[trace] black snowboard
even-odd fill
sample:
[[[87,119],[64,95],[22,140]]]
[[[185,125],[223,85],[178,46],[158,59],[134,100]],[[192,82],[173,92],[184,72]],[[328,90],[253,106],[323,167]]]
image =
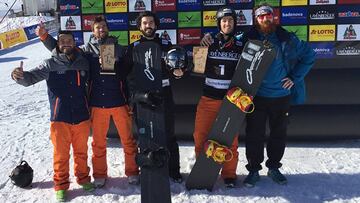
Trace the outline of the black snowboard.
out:
[[[162,92],[162,79],[161,58],[162,52],[160,46],[154,42],[141,42],[133,48],[133,57],[136,79],[136,90],[142,92],[157,91]],[[151,108],[143,104],[136,104],[136,122],[138,133],[140,152],[147,150],[156,151],[160,148],[166,148],[165,120],[164,113],[164,104],[160,105],[155,108]],[[141,193],[141,203],[150,203],[171,202],[171,198],[169,176],[168,163],[166,163],[161,167],[141,167],[140,173]]]
[[[251,40],[246,43],[238,63],[232,80],[229,89],[233,87],[239,87],[251,96],[255,96],[256,93],[268,68],[275,57],[275,49],[273,49],[269,43],[265,47],[263,42],[255,40]],[[225,96],[218,114],[209,134],[207,139],[215,141],[222,145],[230,147],[234,139],[234,136],[239,133],[242,124],[246,114],[242,111],[234,104],[229,101]],[[205,150],[197,157],[196,161],[186,182],[186,189],[206,189],[211,191],[218,177],[219,172],[223,164],[214,161],[211,157],[207,158]]]

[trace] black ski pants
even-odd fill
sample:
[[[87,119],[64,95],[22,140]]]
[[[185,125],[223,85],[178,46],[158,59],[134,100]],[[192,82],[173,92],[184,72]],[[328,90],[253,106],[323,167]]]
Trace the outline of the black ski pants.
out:
[[[175,120],[174,109],[174,105],[173,101],[169,99],[170,100],[165,100],[165,124],[167,139],[167,147],[170,153],[169,164],[169,173],[170,177],[177,176],[180,172],[179,148],[176,137],[175,136]]]
[[[246,167],[248,171],[257,171],[262,169],[261,163],[264,161],[264,144],[266,141],[266,149],[268,158],[265,165],[269,168],[279,168],[283,165],[280,162],[283,156],[285,149],[287,132],[288,118],[290,106],[290,96],[276,98],[272,98],[256,96],[254,99],[255,111],[247,115],[246,120],[247,121],[246,128],[246,135],[245,142],[247,163]],[[270,134],[267,140],[265,138],[267,121],[269,121]]]

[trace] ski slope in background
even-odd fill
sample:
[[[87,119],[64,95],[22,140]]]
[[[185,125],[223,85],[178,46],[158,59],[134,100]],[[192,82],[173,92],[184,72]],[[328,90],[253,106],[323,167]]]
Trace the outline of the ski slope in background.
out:
[[[0,181],[0,202],[54,202],[54,193],[52,179],[53,172],[52,165],[53,148],[49,138],[49,107],[46,90],[46,83],[42,82],[29,87],[22,87],[11,80],[10,75],[11,71],[20,64],[20,60],[24,61],[24,71],[35,67],[43,60],[50,57],[49,53],[37,39],[5,50],[0,50]],[[290,182],[285,186],[281,186],[274,183],[266,176],[267,169],[261,170],[261,180],[256,187],[249,189],[242,186],[242,181],[247,173],[244,166],[246,162],[243,143],[239,148],[238,179],[238,187],[233,189],[226,189],[220,179],[212,193],[205,190],[186,191],[184,184],[171,183],[172,202],[194,202],[199,203],[206,202],[213,203],[222,202],[308,202],[360,202],[360,140],[318,143],[290,143],[285,153],[282,170]],[[124,202],[135,203],[140,202],[140,187],[128,185],[124,172],[124,163],[123,152],[118,139],[108,139],[108,158],[109,178],[105,187],[97,190],[93,193],[84,192],[76,183],[73,174],[73,163],[71,159],[71,186],[68,194],[70,202]],[[34,177],[32,187],[27,189],[22,189],[12,185],[8,177],[12,169],[18,164],[21,159],[27,160],[34,171]],[[180,142],[181,171],[186,178],[195,160],[193,143],[187,142]],[[89,142],[89,158],[91,155],[91,136]]]

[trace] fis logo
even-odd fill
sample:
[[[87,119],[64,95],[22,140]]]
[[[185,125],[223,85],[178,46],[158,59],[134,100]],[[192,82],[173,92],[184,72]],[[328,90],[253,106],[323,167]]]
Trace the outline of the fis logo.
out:
[[[349,25],[349,27],[346,27],[346,28],[343,34],[343,39],[356,39],[357,37],[357,35],[355,29],[354,30],[353,25]]]

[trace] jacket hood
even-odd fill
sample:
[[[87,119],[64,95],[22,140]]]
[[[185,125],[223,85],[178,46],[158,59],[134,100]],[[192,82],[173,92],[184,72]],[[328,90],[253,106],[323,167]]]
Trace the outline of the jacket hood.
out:
[[[65,54],[60,52],[57,47],[52,50],[52,56],[56,62],[57,62],[61,64],[70,64],[71,62],[67,57]],[[80,56],[80,55],[79,51],[74,48],[75,62]]]

